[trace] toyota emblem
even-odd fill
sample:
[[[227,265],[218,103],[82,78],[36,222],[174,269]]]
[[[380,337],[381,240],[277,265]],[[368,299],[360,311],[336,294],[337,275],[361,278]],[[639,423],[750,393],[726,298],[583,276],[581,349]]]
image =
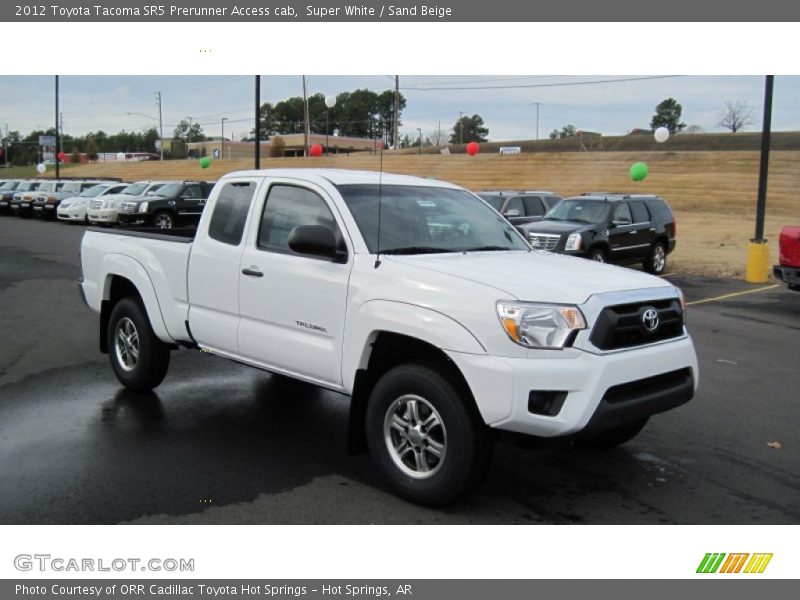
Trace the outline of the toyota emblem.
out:
[[[659,318],[657,310],[653,308],[649,308],[644,311],[642,318],[642,322],[645,329],[649,332],[654,332],[658,328],[659,324]]]

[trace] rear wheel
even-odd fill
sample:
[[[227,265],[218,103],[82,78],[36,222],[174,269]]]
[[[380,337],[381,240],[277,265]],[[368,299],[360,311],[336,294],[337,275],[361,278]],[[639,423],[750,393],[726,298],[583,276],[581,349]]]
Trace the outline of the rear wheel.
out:
[[[174,224],[174,220],[172,215],[168,212],[164,211],[156,212],[153,218],[154,226],[160,229],[169,229],[173,228]]]
[[[647,418],[622,425],[607,430],[595,436],[590,437],[581,441],[582,445],[593,448],[605,449],[617,447],[629,441],[639,434],[648,422]]]
[[[469,395],[456,380],[429,366],[420,364],[407,364],[393,368],[380,378],[369,399],[366,418],[367,439],[371,453],[397,494],[416,503],[433,506],[448,504],[468,494],[478,485],[488,469],[492,451],[492,440],[488,429],[481,419]]]
[[[127,388],[134,391],[144,391],[153,389],[163,381],[169,365],[170,357],[169,347],[158,339],[151,327],[144,308],[137,298],[128,297],[119,301],[114,307],[110,315],[107,333],[107,344],[112,367],[119,381]]]
[[[654,244],[643,264],[644,269],[649,273],[658,275],[664,272],[667,262],[667,255],[665,243],[659,241]]]

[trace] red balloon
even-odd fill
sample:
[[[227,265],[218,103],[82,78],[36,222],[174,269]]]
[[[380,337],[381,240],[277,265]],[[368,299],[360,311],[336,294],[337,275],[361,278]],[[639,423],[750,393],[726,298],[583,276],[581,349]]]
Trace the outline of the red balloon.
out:
[[[469,142],[466,146],[466,150],[469,155],[472,156],[476,155],[479,151],[480,147],[478,143],[473,141],[474,142]]]
[[[67,155],[63,152],[59,152],[57,156],[58,160],[63,162],[65,160],[66,156]]]
[[[310,148],[310,156],[314,157],[318,157],[322,155],[323,151],[323,147],[319,144],[313,144]]]

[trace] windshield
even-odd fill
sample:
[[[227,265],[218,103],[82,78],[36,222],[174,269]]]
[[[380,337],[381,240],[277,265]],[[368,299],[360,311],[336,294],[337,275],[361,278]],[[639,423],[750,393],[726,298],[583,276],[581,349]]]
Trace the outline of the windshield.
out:
[[[57,187],[57,186],[56,182],[47,182],[42,184],[41,184],[38,190],[43,192],[47,192],[56,191]]]
[[[149,193],[153,193],[156,195],[166,197],[170,197],[178,195],[182,190],[184,184],[178,183],[169,184],[156,186],[149,190]]]
[[[80,192],[81,188],[81,182],[69,182],[65,183],[62,189],[63,192],[68,193]]]
[[[487,202],[496,210],[499,212],[502,206],[504,200],[504,196],[491,195],[487,195],[479,194],[480,197]]]
[[[578,200],[564,200],[548,211],[544,216],[544,220],[569,221],[592,224],[599,224],[605,222],[608,216],[609,210],[609,205],[607,202],[595,200]]]
[[[507,221],[492,211],[480,200],[466,191],[439,187],[386,185],[381,190],[380,252],[404,254],[489,250],[529,250],[527,244]],[[370,184],[337,186],[355,220],[370,252],[375,253],[378,248],[378,208],[379,186]]]
[[[89,188],[78,195],[81,197],[89,198],[99,195],[110,187],[109,185],[99,185]]]
[[[1,185],[0,186],[0,190],[14,190],[18,186],[18,182],[6,182]]]
[[[128,195],[138,196],[142,194],[148,186],[148,182],[138,182],[130,185],[124,189],[120,193]]]

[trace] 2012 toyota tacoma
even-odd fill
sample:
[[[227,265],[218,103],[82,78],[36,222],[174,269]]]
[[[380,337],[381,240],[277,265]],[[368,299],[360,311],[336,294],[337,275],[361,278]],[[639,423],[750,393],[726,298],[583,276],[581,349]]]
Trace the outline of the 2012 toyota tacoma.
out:
[[[158,233],[144,230],[86,231],[82,243],[82,296],[100,316],[100,344],[121,384],[133,390],[150,390],[165,378],[172,350],[184,345],[351,395],[351,442],[364,441],[397,494],[419,503],[438,505],[454,501],[474,488],[488,468],[496,429],[542,437],[573,436],[590,445],[611,446],[626,442],[640,431],[650,416],[690,401],[698,383],[697,359],[685,325],[685,305],[680,290],[663,279],[625,269],[534,250],[510,223],[474,193],[444,182],[405,176],[341,170],[292,169],[233,172],[217,182],[196,230]]]

